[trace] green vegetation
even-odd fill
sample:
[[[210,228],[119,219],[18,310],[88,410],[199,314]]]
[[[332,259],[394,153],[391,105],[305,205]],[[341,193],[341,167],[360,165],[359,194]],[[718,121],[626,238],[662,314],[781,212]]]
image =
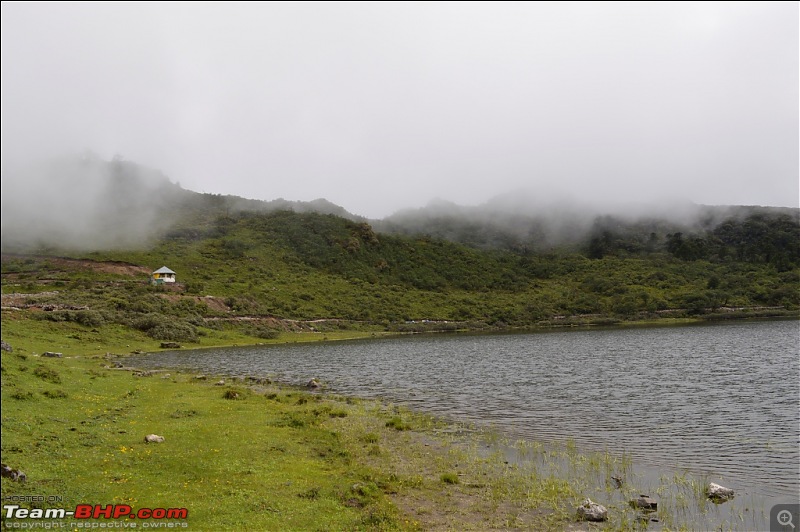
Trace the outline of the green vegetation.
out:
[[[245,212],[206,219],[191,230],[179,226],[147,249],[82,253],[49,250],[50,255],[4,253],[2,267],[3,307],[20,309],[3,313],[3,329],[17,335],[15,324],[24,320],[25,335],[38,328],[28,320],[48,321],[43,330],[64,332],[79,344],[125,333],[141,349],[169,340],[198,346],[283,341],[287,333],[313,334],[331,339],[356,332],[365,333],[622,323],[661,319],[753,317],[796,314],[800,304],[800,231],[797,224],[780,214],[769,223],[757,214],[743,221],[729,220],[700,238],[670,233],[660,247],[636,248],[633,235],[624,240],[605,233],[601,245],[592,242],[586,255],[573,251],[543,254],[523,254],[498,250],[481,250],[442,240],[375,233],[368,224],[331,215],[278,211],[266,213]],[[149,272],[165,264],[179,273],[177,286],[152,286],[147,283]]]
[[[158,350],[164,341],[190,347],[347,339],[382,334],[519,327],[557,327],[799,315],[800,299],[800,229],[796,212],[745,210],[728,217],[716,216],[690,228],[667,223],[636,223],[600,218],[585,235],[542,250],[535,228],[515,234],[443,219],[426,234],[410,231],[376,232],[370,224],[351,216],[277,210],[264,203],[172,189],[157,203],[167,221],[146,245],[78,251],[42,239],[33,244],[3,237],[1,333],[15,351],[2,353],[2,462],[26,471],[28,484],[2,479],[2,495],[62,494],[66,506],[83,503],[189,508],[192,529],[320,530],[463,529],[509,528],[564,529],[574,518],[574,509],[584,496],[603,494],[610,473],[626,473],[629,464],[609,456],[582,456],[569,444],[562,450],[520,446],[517,452],[537,459],[524,466],[509,466],[499,452],[486,453],[486,441],[439,433],[441,422],[387,405],[305,393],[262,382],[228,382],[223,386],[187,375],[128,371],[113,367],[120,353]],[[652,487],[685,507],[699,484],[677,478]],[[622,498],[613,505],[612,529],[628,529],[636,520]],[[149,285],[149,272],[165,265],[177,272],[177,285]],[[164,435],[164,443],[144,443],[145,434]],[[677,522],[669,510],[659,516],[670,528]],[[65,354],[62,358],[39,356],[48,351]]]

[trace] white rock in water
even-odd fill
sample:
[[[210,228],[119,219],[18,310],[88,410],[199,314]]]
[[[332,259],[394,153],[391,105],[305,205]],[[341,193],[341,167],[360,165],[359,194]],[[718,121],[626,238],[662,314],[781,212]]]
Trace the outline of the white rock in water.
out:
[[[577,508],[578,517],[584,520],[591,521],[606,521],[608,512],[604,506],[594,502],[588,498],[584,500],[582,505]]]
[[[707,496],[712,499],[721,500],[727,500],[734,497],[734,490],[714,483],[709,483],[709,484],[706,490]]]

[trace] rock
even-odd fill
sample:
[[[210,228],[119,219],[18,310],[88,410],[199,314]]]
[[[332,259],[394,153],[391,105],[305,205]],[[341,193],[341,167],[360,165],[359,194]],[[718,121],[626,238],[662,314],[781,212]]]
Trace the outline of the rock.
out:
[[[13,469],[5,464],[0,464],[0,474],[2,477],[9,478],[13,481],[26,482],[27,478],[25,473],[17,469]]]
[[[144,439],[145,443],[163,443],[166,439],[162,436],[161,436],[154,434],[148,434],[150,435],[146,435]]]
[[[307,387],[312,388],[319,388],[321,385],[317,379],[316,378],[312,378],[306,385]]]
[[[612,476],[611,479],[615,487],[616,488],[620,488],[623,484],[623,479],[619,476]]]
[[[222,379],[220,380],[213,385],[217,386],[223,386],[225,385],[225,381],[226,380]]]
[[[170,349],[175,349],[182,348],[180,344],[176,342],[161,342],[160,346],[161,348]]]
[[[2,349],[2,351],[12,352],[13,349],[11,345],[4,341],[0,341],[0,349]]]
[[[56,352],[52,352],[46,351],[48,352],[44,352],[41,356],[43,357],[54,358],[62,358],[64,354]]]
[[[631,506],[645,511],[657,511],[657,505],[658,503],[647,495],[642,494],[636,499],[631,500],[630,503]]]
[[[724,502],[734,497],[734,490],[714,483],[709,483],[706,489],[706,493],[708,498],[715,502]]]
[[[577,507],[577,515],[581,520],[592,521],[604,521],[608,519],[608,510],[603,506],[594,502],[588,498],[584,500],[581,506]]]

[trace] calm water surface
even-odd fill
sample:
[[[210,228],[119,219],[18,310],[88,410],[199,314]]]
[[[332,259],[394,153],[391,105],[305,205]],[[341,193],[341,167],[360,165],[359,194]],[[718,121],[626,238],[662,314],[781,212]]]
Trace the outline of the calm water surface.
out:
[[[591,330],[517,334],[416,336],[361,341],[234,348],[148,354],[131,362],[141,367],[177,367],[218,374],[270,376],[280,381],[301,384],[313,376],[321,379],[332,392],[366,397],[376,397],[480,425],[491,425],[514,437],[545,441],[573,439],[581,448],[629,453],[637,462],[695,472],[738,491],[756,494],[772,502],[796,502],[800,496],[800,325],[796,320],[661,328]]]

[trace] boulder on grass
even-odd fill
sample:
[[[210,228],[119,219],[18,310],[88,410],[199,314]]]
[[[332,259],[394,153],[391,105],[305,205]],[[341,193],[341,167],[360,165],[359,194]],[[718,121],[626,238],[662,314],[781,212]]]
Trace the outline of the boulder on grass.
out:
[[[0,464],[0,472],[2,475],[2,477],[9,478],[13,481],[22,482],[22,483],[26,482],[27,478],[26,474],[18,469],[14,469],[10,467],[5,464]]]
[[[146,435],[144,439],[145,443],[161,443],[165,441],[165,437],[154,434],[148,434],[150,435]]]

